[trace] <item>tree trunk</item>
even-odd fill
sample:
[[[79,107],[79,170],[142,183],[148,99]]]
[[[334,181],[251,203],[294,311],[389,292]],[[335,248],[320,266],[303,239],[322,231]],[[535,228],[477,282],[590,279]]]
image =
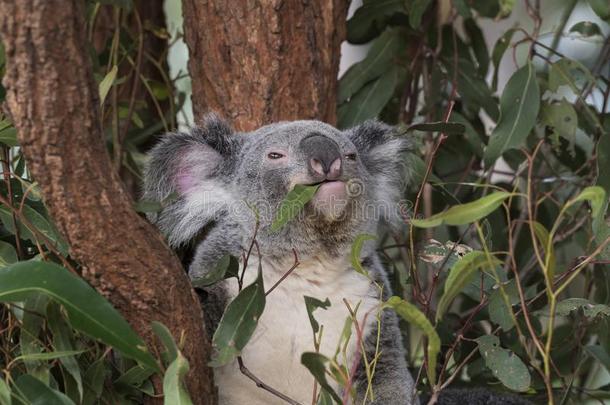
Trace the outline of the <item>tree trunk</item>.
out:
[[[206,364],[210,348],[204,329],[199,303],[179,262],[156,230],[132,210],[132,202],[114,171],[103,143],[98,110],[99,102],[87,51],[83,2],[79,0],[1,0],[0,5],[0,33],[4,42],[8,64],[5,79],[8,105],[32,174],[40,184],[51,215],[71,246],[71,255],[82,264],[84,277],[99,291],[109,299],[151,347],[157,347],[149,323],[155,319],[167,325],[177,340],[184,336],[184,353],[192,367],[187,383],[195,403],[212,405],[214,397],[211,373]]]
[[[344,37],[347,1],[341,0],[286,1],[280,0],[183,0],[186,42],[189,48],[189,68],[193,85],[193,102],[195,117],[200,117],[207,111],[212,110],[224,115],[240,130],[249,130],[273,121],[316,118],[334,124],[336,119],[336,103],[337,77],[340,54],[340,45]]]

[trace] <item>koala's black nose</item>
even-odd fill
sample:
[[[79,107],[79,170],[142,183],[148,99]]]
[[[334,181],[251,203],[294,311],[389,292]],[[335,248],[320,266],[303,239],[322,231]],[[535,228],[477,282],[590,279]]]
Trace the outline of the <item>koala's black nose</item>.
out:
[[[333,140],[323,135],[315,134],[303,139],[300,143],[301,148],[307,158],[309,168],[316,176],[323,176],[327,179],[332,180],[337,179],[341,174],[342,165],[341,154],[339,147]]]

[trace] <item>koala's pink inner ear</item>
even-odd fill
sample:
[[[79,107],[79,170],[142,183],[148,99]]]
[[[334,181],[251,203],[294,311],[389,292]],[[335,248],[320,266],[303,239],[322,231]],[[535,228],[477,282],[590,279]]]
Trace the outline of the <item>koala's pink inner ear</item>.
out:
[[[185,194],[192,190],[196,185],[196,180],[194,176],[186,169],[181,169],[178,173],[175,180],[178,191],[181,194]]]
[[[214,175],[215,170],[222,161],[221,155],[212,148],[206,145],[199,145],[187,151],[183,156],[182,160],[178,165],[178,169],[174,178],[176,188],[180,194],[184,194],[192,192],[200,185],[204,182],[210,180]]]

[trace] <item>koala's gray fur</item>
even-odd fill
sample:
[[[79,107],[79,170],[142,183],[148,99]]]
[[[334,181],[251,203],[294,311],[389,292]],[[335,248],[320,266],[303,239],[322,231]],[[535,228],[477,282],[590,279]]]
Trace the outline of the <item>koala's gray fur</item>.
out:
[[[410,174],[405,158],[411,147],[407,137],[397,137],[392,127],[372,120],[344,132],[318,121],[284,122],[268,125],[249,133],[235,132],[222,120],[210,114],[201,126],[188,133],[167,134],[150,153],[150,160],[145,176],[144,198],[157,201],[171,200],[164,210],[149,217],[167,236],[169,242],[174,248],[192,243],[195,251],[188,272],[193,279],[205,275],[225,253],[241,258],[251,243],[256,223],[255,210],[260,213],[260,224],[256,238],[263,262],[263,274],[277,272],[291,266],[294,248],[305,270],[299,273],[301,266],[285,280],[286,286],[293,282],[307,295],[316,296],[318,288],[330,288],[329,284],[346,275],[356,274],[348,259],[355,237],[362,233],[377,234],[381,219],[393,226],[400,222],[399,201]],[[275,233],[269,230],[278,206],[294,185],[316,183],[309,156],[299,149],[302,139],[317,134],[336,144],[343,157],[340,181],[357,181],[361,188],[357,194],[350,195],[337,217],[308,204],[300,216]],[[381,318],[380,353],[373,380],[374,404],[407,405],[420,403],[414,393],[414,382],[407,368],[406,357],[396,315],[391,311],[383,311]],[[213,333],[225,307],[236,292],[227,280],[201,292],[209,335]],[[390,290],[385,273],[373,245],[366,244],[362,254],[362,264],[374,281],[383,286],[383,298],[368,280],[363,299],[377,303],[389,296]],[[229,387],[219,387],[222,405],[234,403],[235,399],[223,399],[223,390],[250,390],[242,396],[252,404],[274,403],[275,397],[245,382]],[[374,358],[377,341],[377,322],[369,320],[364,341],[367,358]],[[364,369],[360,364],[354,379],[359,403],[362,403],[367,385]],[[269,160],[269,151],[283,151],[287,160],[279,163]],[[272,305],[272,300],[290,296],[290,291],[273,291],[268,297],[268,306]],[[304,305],[301,294],[285,306]],[[350,290],[350,279],[341,279],[340,289]],[[311,335],[308,324],[304,324],[298,333]],[[252,339],[264,342],[273,330]],[[330,297],[334,305],[341,305],[340,297]],[[220,371],[220,382],[225,381],[222,375],[233,371]],[[274,388],[279,381],[264,381]],[[294,336],[291,331],[281,331],[289,338]],[[369,206],[377,208],[374,213],[367,211]],[[364,281],[360,278],[354,278],[361,285]],[[239,398],[228,394],[224,398]],[[346,158],[355,154],[356,160]]]

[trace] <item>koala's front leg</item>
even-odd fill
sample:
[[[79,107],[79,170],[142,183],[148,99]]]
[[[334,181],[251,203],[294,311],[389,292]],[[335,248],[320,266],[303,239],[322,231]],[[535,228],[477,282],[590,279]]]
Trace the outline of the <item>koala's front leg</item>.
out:
[[[385,310],[381,317],[381,329],[379,347],[381,353],[376,365],[372,381],[372,388],[374,400],[367,399],[365,403],[373,405],[418,405],[419,401],[415,392],[414,382],[407,366],[406,357],[396,315],[391,311]],[[355,379],[357,390],[357,403],[362,403],[367,389],[367,379],[365,365],[361,363],[356,373]],[[368,360],[374,358],[377,344],[377,331],[375,326],[365,340],[365,348]]]

